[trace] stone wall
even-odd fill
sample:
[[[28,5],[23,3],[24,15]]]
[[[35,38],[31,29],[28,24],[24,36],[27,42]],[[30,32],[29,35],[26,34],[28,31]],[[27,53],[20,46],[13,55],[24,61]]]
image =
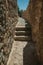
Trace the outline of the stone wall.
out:
[[[32,38],[33,40],[36,44],[36,48],[38,57],[42,65],[43,65],[43,1],[41,0],[30,0],[30,6],[29,4],[26,11],[27,13],[28,15],[27,16],[23,15],[26,16],[24,18],[28,20],[28,23],[29,21],[32,26]],[[27,12],[27,11],[28,11],[29,12]]]
[[[43,0],[42,3],[41,14],[39,26],[39,30],[40,34],[39,38],[40,50],[40,54],[41,64],[43,65]]]
[[[8,59],[11,49],[14,38],[15,25],[16,25],[18,17],[17,4],[17,0],[0,0],[0,65],[6,65]]]

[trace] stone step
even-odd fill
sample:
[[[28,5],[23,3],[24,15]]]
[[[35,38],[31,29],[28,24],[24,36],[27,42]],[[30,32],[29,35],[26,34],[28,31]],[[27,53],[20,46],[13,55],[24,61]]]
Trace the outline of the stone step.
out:
[[[20,26],[14,26],[17,28],[30,28],[30,26],[26,25],[28,26],[22,26],[18,25]]]
[[[14,37],[15,41],[29,41],[31,39],[30,36],[17,36],[15,35]]]
[[[26,36],[30,35],[31,32],[29,31],[15,31],[15,35],[19,36],[22,35],[20,36],[24,35]]]
[[[15,30],[18,31],[30,31],[30,28],[28,27],[15,27]]]

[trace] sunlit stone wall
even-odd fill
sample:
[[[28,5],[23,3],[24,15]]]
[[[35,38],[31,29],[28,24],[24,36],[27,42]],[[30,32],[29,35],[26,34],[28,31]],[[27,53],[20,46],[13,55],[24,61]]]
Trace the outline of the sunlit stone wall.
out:
[[[17,22],[18,17],[17,6],[17,0],[0,0],[0,65],[6,65],[9,55],[9,54],[11,50],[12,44],[14,40],[14,36],[15,26]]]

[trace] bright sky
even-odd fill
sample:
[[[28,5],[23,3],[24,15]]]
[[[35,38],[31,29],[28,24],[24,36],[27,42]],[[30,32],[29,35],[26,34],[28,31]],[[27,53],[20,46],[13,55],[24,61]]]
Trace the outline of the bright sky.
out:
[[[29,0],[17,0],[18,5],[20,10],[26,10],[27,6],[28,6]]]

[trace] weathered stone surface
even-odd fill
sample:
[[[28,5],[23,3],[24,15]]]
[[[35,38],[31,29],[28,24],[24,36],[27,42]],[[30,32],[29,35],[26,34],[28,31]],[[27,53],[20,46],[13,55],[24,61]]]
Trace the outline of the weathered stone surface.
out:
[[[6,65],[9,55],[9,54],[11,50],[12,45],[14,38],[15,25],[17,22],[18,17],[17,6],[17,0],[0,0],[0,65]]]
[[[30,6],[29,4],[26,11],[27,13],[29,15],[25,16],[24,14],[25,17],[24,18],[28,20],[32,26],[32,38],[34,41],[35,43],[36,41],[36,48],[38,57],[41,62],[42,65],[43,65],[43,1],[41,0],[30,0]],[[27,11],[28,11],[29,12],[27,12]]]
[[[10,57],[8,62],[7,65],[23,65],[23,48],[26,46],[27,42],[21,41],[14,41],[13,44],[12,48],[12,52],[10,53]]]

